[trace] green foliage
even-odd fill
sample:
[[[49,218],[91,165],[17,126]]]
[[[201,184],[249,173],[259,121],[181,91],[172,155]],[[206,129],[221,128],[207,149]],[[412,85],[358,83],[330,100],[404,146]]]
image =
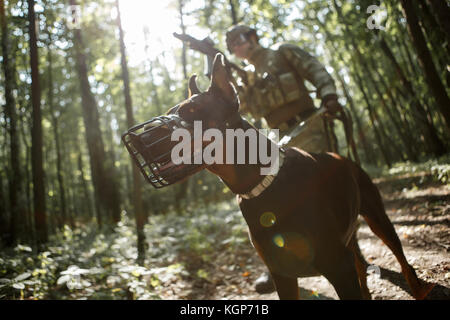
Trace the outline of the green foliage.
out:
[[[450,173],[450,155],[448,154],[444,156],[439,158],[426,161],[419,163],[415,163],[407,162],[397,163],[391,168],[383,173],[383,176],[393,176],[398,175],[413,174],[421,172],[425,172],[433,177],[434,180],[445,184],[449,183]]]
[[[30,247],[19,245],[13,250],[0,252],[0,298],[7,299],[159,299],[158,290],[163,290],[165,286],[182,278],[190,277],[207,279],[210,275],[201,268],[188,272],[186,254],[192,259],[208,262],[212,260],[219,250],[224,251],[235,252],[242,246],[249,246],[245,223],[237,207],[226,202],[215,206],[194,211],[182,216],[173,213],[151,217],[145,228],[149,248],[144,266],[136,265],[135,261],[137,256],[136,241],[133,222],[124,214],[113,234],[99,234],[93,226],[74,229],[65,226],[64,231],[53,236],[45,251],[39,253],[33,252]]]

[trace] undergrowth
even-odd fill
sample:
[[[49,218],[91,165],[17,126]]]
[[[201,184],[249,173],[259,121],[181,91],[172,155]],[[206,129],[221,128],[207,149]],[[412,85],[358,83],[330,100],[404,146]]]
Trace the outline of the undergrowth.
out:
[[[249,246],[244,220],[235,204],[225,202],[220,204],[181,214],[172,213],[156,216],[150,216],[145,228],[147,243],[146,259],[143,265],[136,265],[137,252],[134,220],[129,218],[124,211],[120,222],[112,233],[98,233],[95,226],[89,225],[71,230],[67,225],[62,233],[52,236],[44,251],[37,253],[27,246],[19,245],[13,249],[0,251],[0,299],[160,299],[157,289],[184,276],[197,277],[206,277],[205,272],[198,270],[194,272],[186,269],[184,260],[180,258],[185,252],[203,261],[210,261],[217,250],[237,251],[241,245]]]

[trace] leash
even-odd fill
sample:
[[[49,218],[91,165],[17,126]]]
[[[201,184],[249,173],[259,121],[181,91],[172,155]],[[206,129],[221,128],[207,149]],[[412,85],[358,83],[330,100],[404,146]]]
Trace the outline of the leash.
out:
[[[346,141],[348,146],[347,157],[354,160],[360,166],[360,161],[353,135],[353,123],[351,115],[343,108],[334,115],[327,114],[327,109],[323,106],[321,106],[309,117],[296,126],[283,136],[283,137],[278,144],[281,147],[286,146],[292,139],[296,137],[306,129],[309,122],[318,116],[322,116],[325,130],[328,148],[337,154],[337,147],[336,143],[333,143],[332,138],[334,134],[332,128],[332,120],[337,119],[343,123]]]
[[[296,126],[286,133],[283,137],[277,144],[281,147],[286,146],[291,140],[292,139],[296,137],[307,128],[307,124],[318,116],[322,115],[327,111],[325,107],[320,107],[306,119],[302,121]]]
[[[327,134],[327,141],[329,145],[335,145],[330,143],[329,138],[328,130],[328,126],[334,119],[338,119],[343,123],[345,135],[346,140],[348,149],[347,154],[347,158],[351,159],[360,166],[360,159],[357,150],[353,134],[353,123],[351,115],[348,111],[343,108],[334,115],[324,115],[324,122],[328,124],[325,126]],[[337,153],[337,150],[332,150]],[[336,148],[331,148],[334,149]]]

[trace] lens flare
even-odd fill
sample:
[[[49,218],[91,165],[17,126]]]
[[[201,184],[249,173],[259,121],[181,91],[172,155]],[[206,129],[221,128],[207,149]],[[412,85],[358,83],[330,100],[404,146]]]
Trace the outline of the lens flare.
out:
[[[314,251],[311,245],[309,240],[304,236],[300,234],[293,232],[287,232],[280,234],[275,234],[272,240],[275,246],[283,249],[286,253],[290,253],[300,260],[307,262],[311,262],[314,256]]]
[[[278,234],[273,237],[273,241],[276,246],[280,248],[283,248],[285,244],[285,241],[283,236],[279,234]]]
[[[276,217],[274,213],[272,212],[264,212],[260,217],[260,222],[262,226],[266,227],[270,227],[274,225],[276,221]]]

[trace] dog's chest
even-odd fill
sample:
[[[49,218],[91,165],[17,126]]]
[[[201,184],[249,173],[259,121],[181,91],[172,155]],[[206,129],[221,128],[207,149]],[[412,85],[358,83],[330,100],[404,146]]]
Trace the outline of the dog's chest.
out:
[[[270,270],[278,274],[293,277],[305,277],[317,275],[317,273],[312,266],[312,263],[315,255],[314,248],[311,241],[308,236],[297,228],[292,228],[292,224],[287,221],[283,221],[283,217],[275,214],[274,212],[267,211],[251,219],[246,218],[249,229],[251,239],[254,246]]]

